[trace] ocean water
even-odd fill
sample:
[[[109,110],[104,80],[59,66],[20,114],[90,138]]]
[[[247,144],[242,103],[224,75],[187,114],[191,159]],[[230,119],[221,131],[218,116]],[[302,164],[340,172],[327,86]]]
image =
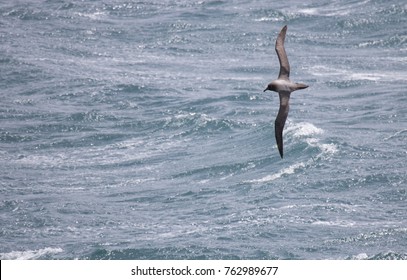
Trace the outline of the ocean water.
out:
[[[0,259],[407,259],[407,5],[405,1],[326,1],[247,1],[243,0],[225,1],[147,1],[34,0],[30,1],[0,1]],[[290,114],[284,131],[285,159],[279,157],[274,136],[274,123],[279,103],[278,94],[262,90],[278,75],[279,67],[274,45],[278,31],[287,24],[286,48],[291,66],[291,80],[309,84],[310,88],[292,93]]]

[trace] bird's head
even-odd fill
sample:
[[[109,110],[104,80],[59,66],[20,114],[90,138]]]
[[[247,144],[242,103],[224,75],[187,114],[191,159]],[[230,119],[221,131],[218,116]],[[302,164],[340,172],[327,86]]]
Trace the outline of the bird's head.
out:
[[[264,92],[268,90],[271,91],[276,91],[276,88],[274,83],[269,83],[271,84],[268,84],[267,88],[262,92]]]

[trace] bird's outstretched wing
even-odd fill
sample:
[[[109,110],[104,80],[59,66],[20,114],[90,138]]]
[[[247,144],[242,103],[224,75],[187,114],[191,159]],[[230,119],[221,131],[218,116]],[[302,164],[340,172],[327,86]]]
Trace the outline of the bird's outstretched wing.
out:
[[[279,57],[280,66],[280,70],[279,74],[278,79],[282,79],[289,80],[290,68],[288,60],[284,46],[284,44],[287,28],[287,26],[288,25],[284,26],[280,32],[276,41],[275,49],[277,53],[278,59]]]
[[[278,148],[281,158],[283,158],[283,131],[286,120],[288,115],[289,109],[289,105],[290,93],[288,92],[280,92],[279,95],[280,101],[280,105],[277,117],[275,121],[275,135]]]

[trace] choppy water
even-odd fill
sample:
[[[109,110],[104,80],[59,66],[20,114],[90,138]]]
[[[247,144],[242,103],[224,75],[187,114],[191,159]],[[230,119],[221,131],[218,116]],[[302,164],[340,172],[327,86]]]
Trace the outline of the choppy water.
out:
[[[0,259],[367,259],[407,259],[407,193],[407,4],[403,1],[264,1],[75,1],[1,1],[0,8],[0,226]],[[310,88],[292,94],[291,109],[284,133],[285,158],[281,161],[274,139],[274,121],[278,108],[278,94],[262,91],[277,74],[279,69],[274,49],[275,37],[286,23],[288,27],[286,46],[294,81],[308,83]]]

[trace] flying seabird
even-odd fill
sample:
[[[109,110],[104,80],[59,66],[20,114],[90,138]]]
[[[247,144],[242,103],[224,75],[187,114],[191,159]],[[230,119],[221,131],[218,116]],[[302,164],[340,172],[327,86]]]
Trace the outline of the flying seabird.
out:
[[[289,76],[290,72],[290,68],[284,45],[285,35],[286,37],[287,26],[284,26],[280,32],[277,38],[275,48],[279,60],[280,66],[280,70],[278,78],[270,83],[264,91],[264,92],[268,90],[277,92],[279,93],[280,105],[279,109],[278,114],[275,121],[275,135],[278,148],[281,158],[283,158],[283,139],[282,135],[284,126],[288,115],[289,109],[289,103],[290,95],[294,90],[304,89],[308,87],[308,85],[301,83],[294,83],[290,81]]]

